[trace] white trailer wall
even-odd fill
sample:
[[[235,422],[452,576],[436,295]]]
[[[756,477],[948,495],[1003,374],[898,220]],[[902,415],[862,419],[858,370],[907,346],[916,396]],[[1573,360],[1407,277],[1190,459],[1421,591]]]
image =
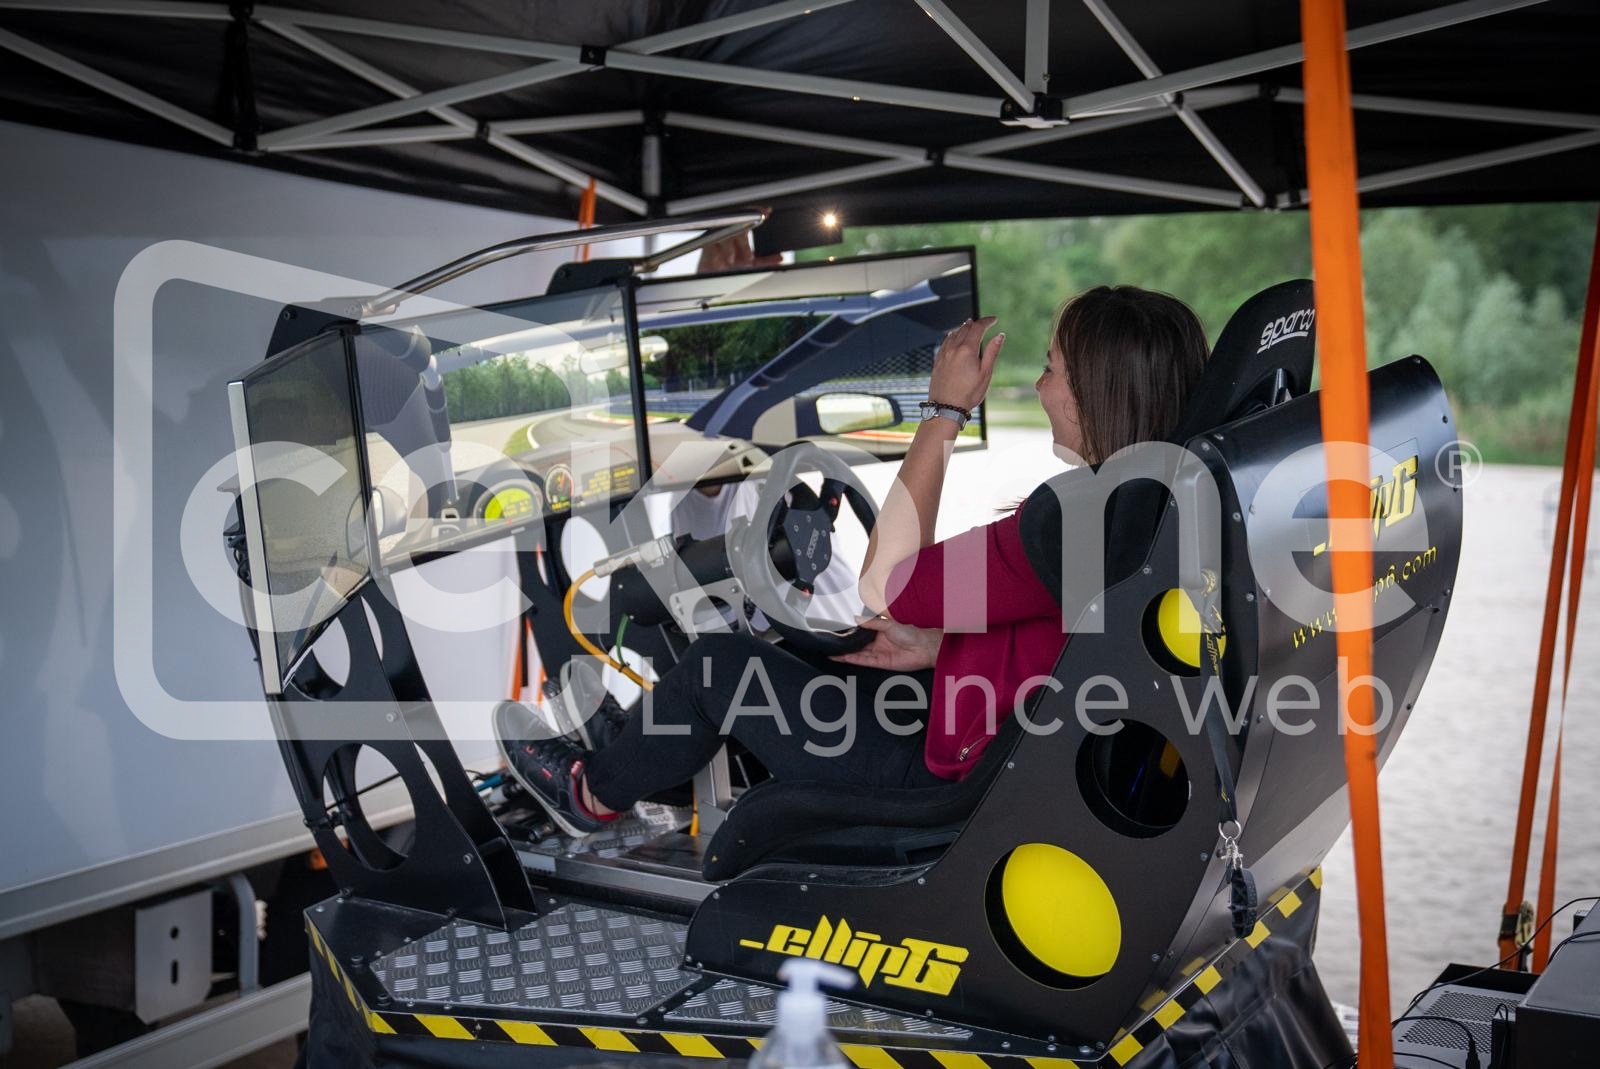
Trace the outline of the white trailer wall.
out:
[[[176,741],[148,728],[126,706],[113,670],[113,564],[121,543],[112,523],[112,479],[127,476],[112,447],[113,296],[128,261],[152,243],[180,238],[382,284],[398,282],[474,248],[571,224],[335,184],[256,168],[0,122],[0,520],[0,937],[49,918],[37,911],[45,900],[67,907],[86,893],[117,897],[128,882],[170,869],[176,855],[126,860],[191,842],[185,861],[260,838],[263,823],[298,825],[298,811],[274,742]],[[184,571],[177,549],[179,520],[189,491],[212,464],[232,450],[224,383],[264,355],[278,309],[268,302],[186,282],[163,287],[155,312],[154,422],[157,675],[168,692],[185,697],[261,699],[246,634],[206,603]],[[472,303],[540,292],[559,257],[527,258],[490,268],[438,292],[440,296]],[[432,678],[429,649],[418,649],[437,695],[476,681],[473,697],[505,688],[509,663],[504,642],[478,640],[449,650],[458,679]],[[462,749],[469,768],[490,749],[480,741]]]

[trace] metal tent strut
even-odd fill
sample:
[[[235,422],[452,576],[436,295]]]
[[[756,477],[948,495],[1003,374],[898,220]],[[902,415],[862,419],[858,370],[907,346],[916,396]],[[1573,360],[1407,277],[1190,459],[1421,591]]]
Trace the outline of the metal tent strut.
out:
[[[586,188],[596,169],[520,141],[524,135],[647,123],[644,113],[631,110],[480,123],[455,105],[603,68],[1000,119],[1008,114],[1039,130],[948,148],[885,144],[813,131],[783,130],[785,139],[878,158],[870,162],[674,200],[665,209],[677,212],[709,210],[824,188],[835,188],[941,165],[1017,179],[1097,188],[1218,207],[1293,207],[1305,202],[1304,190],[1268,196],[1195,111],[1258,95],[1259,87],[1218,84],[1303,61],[1305,47],[1299,42],[1163,74],[1103,0],[1083,1],[1145,77],[1140,81],[1068,97],[1049,97],[1048,5],[1029,2],[1025,77],[1020,78],[941,0],[914,1],[1001,89],[995,97],[754,68],[661,55],[671,49],[805,16],[852,0],[781,0],[756,9],[607,47],[591,48],[259,4],[249,16],[258,24],[399,99],[266,132],[258,146],[275,154],[480,137],[490,146],[575,189]],[[1178,117],[1236,187],[1214,188],[992,157],[999,153],[1167,116]],[[1600,137],[1600,116],[1356,94],[1352,102],[1358,109],[1572,129],[1571,135],[1365,176],[1358,183],[1362,193],[1589,147]],[[539,61],[519,70],[425,93],[314,34],[314,30],[517,56]],[[220,144],[232,144],[233,131],[9,31],[0,30],[0,46]],[[1537,0],[1466,0],[1352,29],[1343,44],[1349,51],[1541,3]],[[168,0],[0,0],[0,9],[65,11],[175,19],[228,20],[236,17],[229,5]],[[596,177],[596,196],[636,216],[658,211],[660,191],[637,193]],[[357,129],[423,112],[444,120],[441,125]],[[702,117],[696,129],[718,122],[733,136],[764,136],[732,128],[745,125]],[[1276,98],[1287,105],[1301,102],[1301,90],[1285,89]]]
[[[632,261],[635,272],[648,272],[673,259],[725,239],[746,233],[765,221],[768,213],[762,208],[735,212],[682,216],[578,229],[515,239],[477,250],[359,303],[356,312],[357,318],[390,313],[408,298],[419,295],[480,268],[518,255],[696,230],[703,232],[668,248]]]

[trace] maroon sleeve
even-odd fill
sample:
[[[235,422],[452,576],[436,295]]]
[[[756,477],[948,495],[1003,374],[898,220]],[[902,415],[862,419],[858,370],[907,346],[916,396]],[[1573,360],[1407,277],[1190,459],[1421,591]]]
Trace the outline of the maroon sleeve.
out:
[[[1028,562],[1021,540],[1016,513],[923,548],[892,568],[887,587],[889,616],[900,622],[919,627],[971,632],[986,630],[989,626],[1061,614],[1059,605]]]

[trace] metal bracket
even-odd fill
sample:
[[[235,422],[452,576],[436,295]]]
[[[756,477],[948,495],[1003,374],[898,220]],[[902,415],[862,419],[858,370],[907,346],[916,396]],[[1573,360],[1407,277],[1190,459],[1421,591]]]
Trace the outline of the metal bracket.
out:
[[[584,262],[577,261],[561,265],[553,272],[545,291],[547,296],[568,293],[614,283],[632,274],[634,270],[634,261],[623,259],[603,259]]]
[[[740,623],[746,630],[750,630],[750,621],[743,608],[746,599],[739,581],[734,577],[689,590],[671,593],[668,600],[668,607],[676,624],[687,636],[698,637],[702,630],[696,626],[695,619],[698,612],[709,603],[721,602],[731,607],[737,615]]]
[[[1007,98],[1001,101],[999,118],[1003,125],[1036,129],[1046,129],[1068,125],[1070,121],[1066,116],[1063,98],[1037,92],[1033,99],[1033,111],[1025,112],[1014,100]]]

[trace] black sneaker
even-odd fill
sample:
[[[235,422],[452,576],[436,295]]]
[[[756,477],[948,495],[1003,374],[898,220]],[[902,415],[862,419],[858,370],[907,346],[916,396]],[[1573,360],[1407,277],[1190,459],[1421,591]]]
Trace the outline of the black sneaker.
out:
[[[600,818],[587,812],[579,803],[577,791],[587,756],[587,752],[564,737],[532,741],[499,740],[512,777],[548,812],[555,823],[571,836],[580,837],[594,833],[616,817]]]
[[[565,685],[553,678],[545,683],[545,698],[562,718],[561,727],[572,733],[591,751],[603,749],[618,737],[626,726],[631,715],[606,688],[599,673],[589,661],[574,660],[563,673]]]
[[[615,698],[607,694],[601,706],[584,725],[595,751],[603,749],[615,741],[625,729],[632,717],[632,711],[623,708]]]

